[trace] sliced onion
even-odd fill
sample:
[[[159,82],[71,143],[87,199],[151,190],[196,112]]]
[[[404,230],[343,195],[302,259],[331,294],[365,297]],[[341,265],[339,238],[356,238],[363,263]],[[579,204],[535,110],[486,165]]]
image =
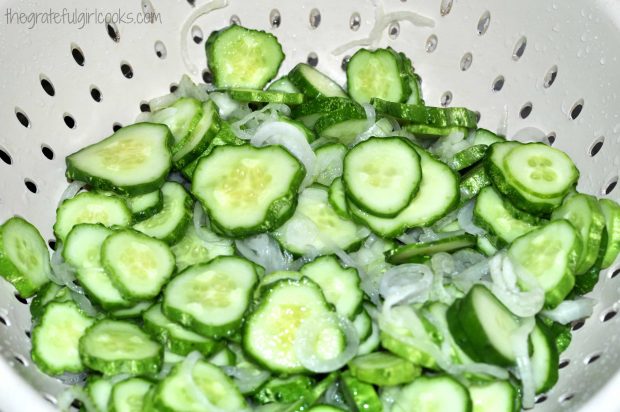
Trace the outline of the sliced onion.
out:
[[[508,106],[504,104],[504,109],[502,113],[502,117],[498,126],[497,133],[500,136],[505,136],[507,135],[508,125]]]
[[[276,271],[288,269],[291,263],[291,256],[283,253],[277,241],[267,234],[264,233],[243,239],[239,239],[235,241],[235,245],[240,254],[249,260],[265,268],[266,274]]]
[[[376,122],[371,124],[366,130],[356,136],[350,146],[354,146],[372,137],[386,137],[392,135],[393,129],[391,124],[389,120],[385,118],[381,118]]]
[[[485,259],[472,265],[461,271],[457,270],[455,275],[453,275],[452,280],[453,284],[460,290],[465,293],[469,291],[473,285],[477,283],[485,276],[489,274],[489,262]],[[458,263],[454,265],[458,268]]]
[[[546,310],[542,311],[542,315],[556,322],[563,324],[567,324],[577,320],[583,319],[591,316],[593,312],[593,308],[595,304],[595,300],[588,298],[582,297],[574,300],[566,300],[561,303],[555,308],[551,310]]]
[[[218,108],[220,117],[227,119],[236,111],[237,111],[241,108],[241,104],[233,99],[226,93],[216,92],[210,93],[210,98],[214,101]]]
[[[524,409],[529,409],[535,406],[535,384],[529,352],[529,336],[535,326],[535,322],[534,317],[528,317],[521,320],[521,326],[511,335],[511,341],[516,360],[517,369],[522,386],[522,405]]]
[[[64,201],[74,197],[86,186],[86,183],[79,181],[72,181],[68,186],[62,194],[58,203],[58,207],[61,207],[60,206]]]
[[[236,386],[243,393],[247,393],[256,389],[269,379],[271,373],[254,367],[248,363],[240,366],[223,366],[222,369],[229,377],[233,378]]]
[[[99,312],[95,308],[87,297],[82,293],[78,293],[72,290],[71,291],[71,295],[72,299],[78,306],[83,312],[92,317],[96,316]]]
[[[178,100],[178,96],[174,93],[170,93],[165,95],[154,98],[148,101],[149,108],[151,109],[151,112],[146,112],[144,116],[150,117],[151,113],[167,108],[171,105],[177,100]],[[141,118],[141,121],[145,121],[147,118]]]
[[[447,163],[450,162],[455,154],[471,146],[471,143],[466,140],[465,131],[457,130],[446,136],[441,138],[431,145],[430,151],[438,156],[443,161]]]
[[[345,365],[356,355],[359,347],[359,338],[356,330],[352,323],[347,319],[335,314],[328,316],[315,317],[305,320],[298,329],[296,334],[294,346],[296,356],[300,363],[307,369],[316,373],[326,373],[339,369]],[[339,329],[344,334],[346,342],[345,348],[333,358],[324,358],[324,354],[317,343],[324,331],[335,328]]]
[[[386,262],[384,253],[386,242],[382,239],[372,233],[364,242],[361,248],[356,252],[349,255],[355,263],[361,279],[361,286],[365,293],[370,297],[371,301],[375,304],[379,304],[379,284],[384,272],[393,266]]]
[[[202,359],[202,355],[198,351],[194,351],[189,354],[181,364],[179,373],[186,383],[186,387],[189,391],[194,399],[206,410],[219,412],[224,410],[217,407],[212,403],[210,401],[201,389],[197,385],[193,377],[193,371],[198,361]]]
[[[237,121],[232,123],[231,127],[236,136],[242,139],[247,140],[252,139],[255,129],[264,122],[272,120],[277,120],[281,113],[286,116],[290,115],[290,109],[287,105],[271,103],[261,109],[256,111],[252,111]]]
[[[250,140],[251,144],[258,147],[271,144],[280,145],[285,148],[299,160],[304,165],[306,174],[304,179],[300,187],[300,190],[311,184],[313,179],[315,170],[316,156],[307,140],[306,135],[297,127],[288,122],[282,121],[270,121],[260,125]]]
[[[473,235],[481,235],[486,233],[483,229],[477,226],[473,222],[473,212],[475,205],[475,200],[470,200],[462,207],[458,213],[458,217],[457,217],[460,227],[466,232]]]
[[[71,404],[76,400],[80,401],[84,407],[88,411],[94,411],[98,410],[91,399],[91,397],[87,395],[83,387],[76,384],[68,383],[66,384],[71,386],[69,387],[58,396],[57,402],[56,407],[57,405],[58,410],[64,412],[73,410]]]
[[[343,410],[348,410],[348,404],[344,398],[340,382],[337,380],[332,384],[331,384],[325,392],[323,396],[323,403],[334,406]]]
[[[209,228],[210,225],[208,216],[204,212],[203,208],[199,201],[197,201],[194,206],[193,219],[193,223],[194,229],[198,237],[207,245],[224,247],[232,244],[231,240],[219,236],[212,232]]]
[[[421,264],[416,264],[412,263],[395,266],[385,272],[380,284],[380,292],[384,299],[384,307],[390,307],[400,303],[420,303],[428,301],[433,281],[433,274],[429,267]]]
[[[177,88],[174,93],[179,97],[188,97],[196,99],[203,102],[209,100],[209,95],[204,87],[195,84],[190,78],[190,77],[184,74],[181,79],[179,83]]]
[[[396,239],[401,242],[405,244],[417,243],[420,241],[420,237],[423,232],[421,228],[416,228],[410,230],[399,236]]]

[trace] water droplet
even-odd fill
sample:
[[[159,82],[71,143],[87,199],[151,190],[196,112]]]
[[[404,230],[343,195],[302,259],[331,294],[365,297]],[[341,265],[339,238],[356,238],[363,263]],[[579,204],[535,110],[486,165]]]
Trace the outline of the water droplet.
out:
[[[557,32],[561,31],[560,30],[560,26],[559,24],[555,24],[552,28],[552,31]]]

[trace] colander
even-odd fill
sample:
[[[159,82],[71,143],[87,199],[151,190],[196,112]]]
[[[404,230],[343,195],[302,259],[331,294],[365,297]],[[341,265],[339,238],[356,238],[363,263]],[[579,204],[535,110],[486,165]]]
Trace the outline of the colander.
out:
[[[368,0],[230,1],[175,0],[59,0],[55,2],[4,0],[0,13],[0,222],[17,213],[37,226],[53,248],[52,224],[58,200],[66,187],[64,157],[82,147],[109,135],[121,125],[131,124],[149,99],[165,94],[187,72],[195,81],[208,80],[203,42],[210,32],[234,22],[276,33],[287,55],[280,72],[285,73],[299,61],[308,61],[342,84],[346,81],[343,68],[354,49],[333,51],[348,41],[370,39],[372,47],[390,46],[409,55],[423,80],[423,93],[428,105],[466,106],[480,113],[479,125],[521,140],[543,140],[569,153],[582,172],[578,190],[619,200],[620,192],[616,187],[620,165],[620,75],[620,3],[616,0],[522,0],[518,1],[462,0],[390,0],[372,2]],[[620,410],[620,364],[618,303],[620,299],[620,262],[600,274],[600,281],[591,296],[598,300],[591,318],[573,325],[574,341],[561,357],[559,382],[549,393],[538,396],[535,410]],[[30,319],[27,301],[16,295],[10,283],[0,282],[0,411],[52,411],[64,384],[40,372],[30,359]],[[412,24],[409,13],[415,12],[435,20],[432,27]],[[378,36],[370,36],[374,25],[385,26]]]

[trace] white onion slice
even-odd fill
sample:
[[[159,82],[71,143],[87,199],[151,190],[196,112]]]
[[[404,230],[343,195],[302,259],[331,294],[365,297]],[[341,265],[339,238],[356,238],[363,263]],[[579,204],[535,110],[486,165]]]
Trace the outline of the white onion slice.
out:
[[[473,235],[480,235],[486,233],[483,229],[477,226],[473,222],[473,212],[475,205],[475,201],[472,199],[465,204],[459,211],[457,217],[460,227],[466,232]]]
[[[196,99],[203,102],[209,100],[209,95],[204,87],[195,84],[190,78],[190,77],[184,74],[181,79],[179,83],[177,88],[174,93],[179,97],[188,97]]]
[[[224,247],[231,244],[231,240],[220,237],[208,229],[210,225],[209,219],[199,201],[196,201],[194,206],[193,217],[193,223],[194,229],[197,235],[202,241],[208,245]]]
[[[218,108],[219,114],[221,118],[228,119],[235,111],[240,110],[241,104],[230,97],[227,93],[218,92],[214,92],[210,94],[210,98],[214,101]]]
[[[503,253],[499,253],[492,258],[489,262],[490,274],[493,281],[490,288],[495,296],[514,314],[521,317],[527,317],[536,315],[542,308],[544,304],[544,292],[538,285],[532,285],[528,291],[522,291],[517,284],[518,280],[526,282],[525,275],[518,276],[510,258]]]
[[[62,194],[58,203],[58,207],[61,207],[60,206],[64,201],[74,197],[86,186],[86,183],[79,181],[72,181],[64,191]]]
[[[266,274],[276,271],[289,269],[292,259],[290,255],[283,253],[277,241],[267,234],[263,233],[243,239],[239,239],[235,241],[236,247],[240,254],[249,260],[265,268]]]
[[[420,241],[420,237],[423,232],[421,228],[416,228],[414,229],[408,230],[408,231],[401,235],[396,238],[399,241],[405,244],[407,244],[416,243]]]
[[[507,135],[508,127],[508,106],[504,104],[504,109],[502,113],[502,117],[498,126],[497,133],[500,136],[505,136]]]
[[[170,93],[165,95],[154,98],[148,101],[149,109],[150,107],[151,112],[145,112],[143,117],[139,115],[139,121],[146,121],[151,116],[152,112],[155,112],[167,108],[176,101],[179,97],[174,93]]]
[[[255,390],[270,378],[270,373],[247,364],[248,366],[223,366],[222,369],[229,377],[233,378],[235,384],[240,391],[240,392],[245,393]]]
[[[315,170],[316,156],[307,140],[306,135],[297,127],[288,122],[282,121],[272,121],[261,124],[257,129],[250,141],[252,145],[260,147],[261,146],[273,144],[280,145],[285,148],[299,160],[304,165],[306,173],[303,181],[300,187],[301,190],[311,184],[313,179]]]
[[[582,297],[572,300],[566,300],[561,303],[555,308],[551,310],[545,310],[540,314],[556,322],[563,324],[567,324],[577,320],[583,319],[592,315],[594,306],[596,302],[593,299]]]
[[[511,342],[516,358],[517,369],[522,386],[522,405],[524,409],[529,409],[533,407],[535,403],[535,384],[529,352],[529,336],[535,326],[535,322],[534,317],[527,317],[521,321],[521,326],[511,335]]]
[[[356,355],[359,347],[359,338],[356,329],[348,319],[332,313],[332,315],[307,319],[301,324],[297,331],[294,346],[296,356],[300,363],[307,369],[316,373],[327,373],[341,368]],[[346,342],[345,348],[334,357],[330,358],[325,357],[325,352],[321,350],[321,345],[317,344],[324,332],[334,328],[338,329],[344,334]]]
[[[206,410],[212,411],[223,412],[223,410],[212,404],[202,390],[198,386],[193,377],[193,370],[198,361],[202,359],[202,355],[198,351],[194,351],[189,354],[181,364],[180,370],[179,372],[181,377],[185,380],[186,386],[185,386],[189,391],[194,399]]]
[[[412,264],[397,265],[385,272],[380,283],[380,292],[384,299],[384,307],[390,307],[400,303],[420,303],[428,301],[433,281],[433,274],[429,267],[421,264]]]

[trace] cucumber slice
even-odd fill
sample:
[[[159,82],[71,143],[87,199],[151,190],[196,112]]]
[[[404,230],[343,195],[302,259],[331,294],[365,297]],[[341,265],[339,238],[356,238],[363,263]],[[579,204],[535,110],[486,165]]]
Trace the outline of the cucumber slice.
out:
[[[204,206],[212,220],[213,227],[218,231],[233,237],[246,236],[270,230],[280,225],[290,217],[294,211],[296,194],[305,174],[304,166],[281,146],[267,146],[259,148],[245,146],[218,146],[207,156],[200,161],[194,173],[192,183],[192,191]]]
[[[563,195],[551,198],[543,198],[532,194],[523,190],[515,184],[515,180],[510,178],[507,173],[504,160],[509,153],[514,149],[522,145],[522,143],[511,141],[492,144],[489,148],[485,161],[485,166],[486,172],[493,184],[499,192],[505,196],[517,207],[532,214],[538,215],[542,215],[550,213],[562,203]]]
[[[504,169],[510,182],[526,192],[542,198],[556,198],[565,195],[570,189],[574,187],[579,177],[579,172],[570,158],[562,151],[541,143],[526,143],[516,147],[508,153],[504,159]]]
[[[317,384],[315,385],[313,389],[307,392],[296,402],[290,405],[284,409],[284,412],[303,412],[308,410],[312,405],[316,405],[317,402],[336,381],[338,377],[338,373],[335,372],[330,374]]]
[[[128,207],[132,214],[132,220],[135,222],[141,221],[150,217],[160,212],[163,208],[163,195],[160,189],[152,192],[141,195],[126,198],[125,200]]]
[[[303,117],[316,114],[323,114],[343,110],[355,110],[363,113],[363,108],[348,97],[331,97],[319,96],[310,100],[306,100],[302,105],[291,108],[291,116],[295,118]]]
[[[424,101],[422,97],[421,82],[420,76],[415,73],[413,65],[410,59],[402,52],[398,52],[398,56],[399,56],[402,62],[402,67],[403,75],[406,76],[411,92],[406,102],[408,104],[416,104],[425,105]]]
[[[476,245],[477,241],[477,237],[467,233],[443,238],[434,241],[414,243],[398,247],[386,252],[386,261],[393,264],[398,264],[419,261],[420,257],[427,256],[441,252],[451,252],[460,249]]]
[[[151,306],[152,306],[153,302],[149,301],[140,302],[131,307],[113,310],[114,311],[109,312],[109,316],[114,319],[121,319],[119,320],[128,319],[133,319],[142,317],[143,313]]]
[[[410,133],[414,134],[416,138],[427,140],[437,140],[438,138],[448,136],[456,133],[466,135],[469,129],[465,128],[456,126],[444,127],[439,127],[431,126],[423,124],[403,124],[403,129]]]
[[[380,333],[380,342],[382,347],[392,353],[402,358],[407,360],[413,364],[421,366],[427,369],[435,370],[439,369],[436,361],[431,355],[424,351],[405,342],[397,337],[382,331]]]
[[[611,266],[620,252],[620,205],[614,201],[609,199],[599,199],[599,206],[605,218],[608,240],[603,259],[601,264],[601,268],[604,269]]]
[[[538,321],[530,336],[530,340],[532,345],[533,350],[531,358],[531,364],[533,377],[537,394],[545,392],[551,389],[558,382],[559,364],[559,354],[554,341],[547,327],[542,322]]]
[[[175,182],[166,182],[161,189],[163,194],[164,202],[162,210],[158,213],[147,219],[133,226],[133,229],[143,233],[148,236],[161,240],[171,245],[179,241],[184,234],[191,218],[191,209],[193,202],[191,198],[182,185]]]
[[[394,102],[405,102],[411,93],[408,77],[404,69],[402,59],[392,48],[371,50],[359,49],[350,59],[347,65],[347,86],[350,96],[359,103],[369,103],[372,97]]]
[[[208,359],[209,363],[213,364],[217,366],[234,366],[236,362],[236,357],[235,353],[226,346],[225,346],[216,352]]]
[[[464,175],[462,177],[459,184],[459,189],[461,201],[463,203],[477,196],[483,188],[491,185],[492,183],[486,172],[485,168],[483,164],[476,165]]]
[[[93,409],[93,412],[108,412],[108,407],[113,385],[110,379],[103,377],[90,377],[85,387],[85,391],[88,402],[85,409],[90,412],[89,407]]]
[[[319,136],[336,140],[341,143],[347,145],[351,144],[358,135],[366,130],[369,125],[365,114],[363,110],[355,109],[342,109],[321,115],[314,124],[314,129]]]
[[[561,206],[553,212],[552,219],[567,219],[577,230],[580,236],[581,244],[581,255],[574,273],[579,274],[584,273],[594,265],[598,256],[601,242],[602,233],[605,228],[605,218],[599,205],[597,199],[592,196],[583,194],[575,194],[565,198]]]
[[[379,113],[384,113],[388,115],[410,123],[419,124],[442,128],[454,127],[475,128],[477,122],[475,113],[465,108],[457,107],[442,108],[419,105],[414,105],[391,102],[378,98],[372,98],[371,103]]]
[[[122,230],[115,233],[106,238],[102,246],[101,255],[102,265],[114,284],[124,297],[130,300],[147,300],[155,298],[160,292],[163,286],[170,278],[175,268],[174,256],[166,243],[132,230]]]
[[[103,319],[89,327],[79,341],[79,350],[82,361],[89,368],[107,375],[113,375],[123,373],[134,375],[149,374],[157,374],[163,363],[163,347],[158,343],[150,339],[139,327],[134,324],[122,321]]]
[[[447,375],[438,375],[433,377],[423,376],[418,378],[411,383],[403,387],[392,408],[392,412],[469,412],[472,408],[472,402],[467,388],[453,378]]]
[[[304,375],[293,375],[288,377],[271,379],[254,394],[253,397],[259,404],[266,404],[274,402],[285,403],[292,403],[296,401],[306,393],[311,390],[315,383],[314,379]]]
[[[363,292],[360,288],[360,278],[355,268],[343,268],[335,255],[320,257],[304,265],[300,270],[301,274],[309,278],[318,284],[321,288],[327,302],[333,304],[340,315],[353,319],[358,312],[362,309]]]
[[[477,383],[469,387],[469,392],[472,400],[473,406],[472,412],[517,412],[521,410],[520,405],[519,393],[515,387],[508,381],[496,381],[489,383]]]
[[[189,164],[203,153],[208,147],[211,141],[217,134],[220,128],[220,120],[217,107],[213,101],[209,101],[202,104],[202,108],[200,112],[200,117],[196,124],[186,138],[181,141],[176,147],[173,157],[173,161],[177,169],[181,169]]]
[[[510,243],[519,237],[537,228],[542,221],[533,216],[523,212],[519,211],[506,200],[499,195],[496,190],[491,187],[485,187],[479,193],[474,206],[474,223],[480,227],[494,234],[506,244]]]
[[[22,297],[27,298],[32,296],[45,285],[49,282],[49,277],[51,273],[49,253],[45,242],[36,228],[32,224],[21,218],[16,216],[7,220],[0,228],[0,275],[12,284]]]
[[[372,319],[368,313],[364,308],[361,312],[356,315],[353,321],[353,325],[357,332],[360,342],[362,342],[368,338],[372,332]]]
[[[420,165],[420,157],[412,145],[407,141],[401,138],[371,138],[357,145],[346,154],[343,163],[343,181],[348,198],[365,211],[376,216],[385,217],[394,217],[410,204],[413,197],[417,194],[422,178],[422,173]]]
[[[302,276],[300,272],[280,270],[282,271],[276,271],[269,273],[262,278],[260,282],[260,289],[256,292],[262,292],[263,288],[268,285],[272,284],[282,279],[300,280]],[[260,295],[260,293],[257,294]]]
[[[58,240],[64,242],[71,229],[76,225],[82,223],[100,223],[107,227],[125,227],[130,225],[132,221],[132,214],[123,199],[115,196],[109,196],[101,194],[88,192],[82,192],[75,196],[62,202],[56,213],[56,222],[54,225],[54,232]]]
[[[170,147],[172,140],[171,133],[165,125],[149,123],[139,123],[119,129],[112,135],[100,142],[82,149],[66,158],[67,169],[66,175],[69,180],[82,181],[97,189],[104,190],[109,190],[126,195],[136,195],[148,193],[160,188],[169,172],[171,167],[171,154]]]
[[[112,388],[111,395],[109,401],[109,412],[143,412],[144,400],[146,395],[155,385],[151,382],[142,378],[132,378],[116,383]]]
[[[268,82],[275,77],[284,58],[282,48],[276,37],[263,31],[249,29],[236,25],[232,25],[219,31],[212,32],[205,44],[208,66],[213,76],[213,84],[219,88],[240,88],[263,89]]]
[[[477,249],[482,252],[485,256],[490,257],[494,255],[498,252],[497,243],[499,243],[498,239],[491,235],[485,235],[483,236],[478,236],[477,241]]]
[[[313,67],[303,63],[300,63],[292,69],[288,76],[289,80],[304,94],[310,98],[314,98],[319,96],[332,97],[347,97],[347,96],[343,89],[328,77]]]
[[[371,324],[371,334],[367,337],[360,343],[357,354],[359,356],[367,354],[377,350],[381,342],[380,330],[377,324],[373,321]]]
[[[217,347],[217,343],[212,339],[197,334],[170,320],[163,314],[162,310],[161,303],[157,303],[144,313],[143,317],[145,330],[158,341],[163,344],[166,349],[173,353],[181,355],[187,355],[195,350],[204,355],[210,355]]]
[[[70,290],[66,287],[58,285],[52,282],[49,282],[40,288],[35,296],[32,300],[29,308],[33,323],[36,323],[40,319],[44,312],[47,305],[51,302],[63,302],[72,300]]]
[[[421,375],[421,368],[414,364],[401,358],[391,354],[383,352],[375,352],[370,354],[357,357],[350,361],[348,365],[352,376],[364,382],[381,386],[388,386],[399,385],[411,382],[416,378]]]
[[[244,314],[249,305],[253,289],[258,280],[258,276],[255,265],[242,258],[230,256],[221,256],[205,264],[191,266],[172,280],[165,289],[163,301],[163,312],[168,318],[181,324],[200,334],[216,338],[229,336],[235,333],[241,325]]]
[[[169,375],[157,384],[153,397],[153,411],[201,411],[212,410],[206,404],[207,402],[218,411],[235,412],[248,409],[244,399],[232,381],[217,367],[199,359],[190,371],[181,364],[175,366]]]
[[[514,241],[508,250],[508,255],[519,270],[523,270],[538,281],[539,286],[545,291],[545,303],[550,307],[555,307],[569,294],[575,284],[574,272],[581,250],[579,235],[571,224],[565,220],[556,220],[519,238]],[[528,286],[519,279],[518,284],[522,289],[527,290]]]
[[[342,175],[343,165],[343,160],[347,151],[347,147],[340,143],[329,143],[315,150],[316,157],[314,182],[327,186],[331,185],[334,180]]]
[[[210,230],[204,227],[201,228],[201,235],[197,234],[194,224],[188,224],[186,231],[182,239],[170,248],[175,256],[177,271],[179,272],[190,266],[200,263],[205,263],[219,256],[229,256],[234,254],[234,248],[232,240],[218,236]]]
[[[486,129],[480,128],[475,131],[472,143],[475,145],[484,145],[489,146],[495,143],[499,142],[503,142],[507,139],[494,133]]]
[[[80,224],[75,226],[68,236],[63,252],[64,259],[77,270],[76,277],[90,298],[106,310],[113,310],[131,307],[132,303],[124,298],[114,285],[111,279],[102,266],[100,254],[101,248],[105,240],[114,232],[100,224]]]
[[[304,277],[298,281],[287,279],[280,280],[268,286],[262,294],[259,302],[252,312],[247,316],[243,332],[243,343],[245,352],[258,364],[272,371],[288,374],[300,373],[306,371],[298,359],[294,346],[299,328],[306,321],[311,322],[318,317],[327,316],[331,312],[318,285]]]
[[[572,295],[582,296],[592,291],[598,282],[601,274],[603,258],[607,248],[608,241],[607,230],[604,228],[601,239],[601,244],[596,261],[592,267],[587,272],[575,277],[575,284],[569,296]]]
[[[505,366],[512,366],[516,360],[511,339],[512,334],[520,327],[519,319],[509,311],[484,285],[474,285],[465,297],[456,300],[448,309],[447,316],[449,330],[456,342],[467,355],[475,361]]]
[[[328,194],[328,201],[331,206],[337,214],[341,217],[345,219],[349,219],[351,217],[349,212],[345,189],[344,185],[341,178],[336,178],[329,187]]]
[[[423,227],[431,225],[445,215],[457,205],[459,196],[458,189],[458,179],[453,171],[446,164],[434,159],[428,152],[416,147],[421,160],[422,180],[417,194],[403,211],[393,218],[381,218],[365,212],[352,203],[349,203],[349,209],[353,216],[365,224],[376,233],[383,237],[393,238],[399,236],[408,229],[415,227]]]
[[[328,202],[328,192],[326,188],[317,186],[307,187],[299,196],[298,204],[293,216],[273,233],[274,237],[288,250],[295,254],[302,255],[311,253],[326,254],[333,253],[340,249],[348,250],[357,246],[367,236],[368,232],[350,220],[344,219],[338,215]]]
[[[301,105],[304,101],[304,94],[297,92],[286,92],[270,90],[265,91],[253,89],[227,89],[226,92],[235,100],[245,102],[268,103],[279,103],[289,105]]]
[[[345,373],[341,375],[341,380],[343,392],[348,404],[354,406],[356,411],[377,412],[383,412],[383,407],[380,399],[372,385],[362,382],[354,377],[349,373]]]
[[[51,302],[45,308],[40,321],[34,328],[32,334],[33,345],[31,355],[33,360],[42,371],[50,375],[58,375],[68,372],[76,373],[81,372],[85,369],[78,350],[78,343],[87,328],[93,324],[94,320],[86,315],[71,301],[65,302]]]
[[[150,115],[149,122],[166,125],[170,131],[174,140],[172,151],[174,155],[188,140],[190,135],[202,117],[202,105],[200,101],[195,98],[184,97],[177,100],[171,105],[155,112]]]
[[[484,158],[486,154],[488,146],[486,145],[474,145],[467,148],[456,153],[448,164],[453,170],[460,171],[469,167],[475,164]]]
[[[271,83],[267,89],[267,91],[275,91],[287,93],[300,93],[299,89],[293,85],[293,83],[289,80],[287,76],[284,76]]]

